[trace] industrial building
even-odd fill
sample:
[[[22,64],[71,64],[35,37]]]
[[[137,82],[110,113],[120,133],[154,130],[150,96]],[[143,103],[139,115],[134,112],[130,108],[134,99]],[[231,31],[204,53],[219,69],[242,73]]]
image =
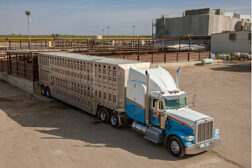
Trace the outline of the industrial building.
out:
[[[220,33],[227,31],[250,30],[251,26],[250,19],[250,15],[242,15],[234,13],[225,13],[224,9],[219,9],[203,8],[205,9],[186,10],[181,17],[170,18],[162,16],[161,18],[157,19],[155,24],[153,24],[153,33],[155,31],[155,38],[159,39],[162,38],[168,38],[182,36],[210,36],[211,34]],[[242,28],[241,25],[245,25]]]
[[[233,32],[229,32],[213,34],[211,36],[211,52],[218,53],[227,53],[232,54],[236,52],[246,53],[250,53],[251,51],[251,31],[235,31]]]

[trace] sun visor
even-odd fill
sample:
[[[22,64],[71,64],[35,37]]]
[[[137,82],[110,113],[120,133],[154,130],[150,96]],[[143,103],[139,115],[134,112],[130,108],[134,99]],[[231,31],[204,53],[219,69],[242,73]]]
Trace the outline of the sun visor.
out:
[[[185,93],[183,94],[178,95],[168,96],[163,97],[167,100],[172,100],[177,99],[184,98],[188,95]]]

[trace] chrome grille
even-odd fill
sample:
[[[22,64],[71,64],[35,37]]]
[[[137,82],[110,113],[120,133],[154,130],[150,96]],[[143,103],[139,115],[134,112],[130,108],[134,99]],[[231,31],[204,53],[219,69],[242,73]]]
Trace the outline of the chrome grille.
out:
[[[211,119],[210,121],[204,122],[204,121],[199,123],[197,126],[197,143],[200,142],[206,141],[213,138],[213,122]]]

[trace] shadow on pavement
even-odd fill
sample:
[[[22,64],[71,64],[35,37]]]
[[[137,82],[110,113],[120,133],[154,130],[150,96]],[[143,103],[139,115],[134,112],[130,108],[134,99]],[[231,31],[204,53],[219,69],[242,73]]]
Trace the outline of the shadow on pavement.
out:
[[[146,157],[150,159],[167,160],[175,161],[182,160],[172,156],[162,144],[158,145],[146,140],[139,134],[133,131],[129,128],[114,129],[108,124],[98,123],[95,117],[58,101],[53,101],[49,103],[43,102],[28,94],[24,95],[23,95],[12,98],[8,98],[9,101],[0,101],[0,109],[4,111],[8,116],[19,124],[24,127],[35,127],[34,130],[43,133],[40,139],[49,139],[58,140],[66,139],[79,140],[84,142],[84,145],[77,146],[73,144],[73,151],[75,147],[82,147],[87,148],[91,147],[104,148],[120,148],[140,156]],[[0,94],[0,100],[6,100],[3,95]],[[14,92],[20,90],[14,87],[13,88]],[[187,156],[181,159],[186,159],[193,156]]]
[[[231,64],[233,65],[228,65],[219,67],[215,67],[211,68],[212,70],[217,71],[223,71],[238,72],[251,72],[251,66],[248,65],[250,64]]]

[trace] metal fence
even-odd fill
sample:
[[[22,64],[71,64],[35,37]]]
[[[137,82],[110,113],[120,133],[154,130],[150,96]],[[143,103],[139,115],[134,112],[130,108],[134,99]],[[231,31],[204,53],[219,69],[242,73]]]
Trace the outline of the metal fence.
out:
[[[6,74],[18,77],[29,80],[33,81],[37,81],[38,79],[38,69],[37,54],[32,52],[26,52],[28,53],[22,52],[15,52],[17,53],[11,52],[13,53],[7,53],[7,56],[4,57],[0,59],[0,72],[3,72],[1,73]]]
[[[173,51],[181,52],[184,51],[209,51],[210,43],[210,36],[185,36],[183,37],[178,37],[163,39],[143,39],[139,38],[125,39],[68,39],[41,40],[31,40],[29,46],[29,42],[24,40],[10,40],[5,42],[1,42],[0,45],[2,49],[15,50],[26,49],[30,49],[32,50],[37,49],[41,50],[42,49],[53,49],[72,50],[78,52],[96,55],[126,54],[132,54],[140,52],[141,53],[153,53],[163,51],[161,52],[168,51],[166,52]]]
[[[201,59],[206,58],[210,58],[210,52],[206,51],[202,52],[168,52],[158,53],[146,54],[122,55],[115,55],[109,56],[107,57],[115,58],[119,58],[124,59],[141,61],[155,63],[164,63],[181,62],[200,61]]]

